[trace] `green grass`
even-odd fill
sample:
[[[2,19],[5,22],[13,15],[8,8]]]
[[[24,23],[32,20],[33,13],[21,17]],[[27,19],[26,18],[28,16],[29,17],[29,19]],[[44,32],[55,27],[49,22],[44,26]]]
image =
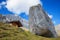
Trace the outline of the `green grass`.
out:
[[[20,28],[13,26],[10,25],[5,23],[0,23],[0,40],[60,40],[60,38],[47,38],[35,35],[27,31],[25,31]]]

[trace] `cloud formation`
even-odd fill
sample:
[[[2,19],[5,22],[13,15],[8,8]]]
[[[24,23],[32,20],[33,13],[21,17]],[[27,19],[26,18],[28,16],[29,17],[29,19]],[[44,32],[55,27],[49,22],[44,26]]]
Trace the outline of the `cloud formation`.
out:
[[[0,5],[5,5],[7,3],[3,1]]]
[[[48,15],[52,20],[53,16],[53,15],[48,14]]]
[[[7,0],[6,4],[7,2],[6,8],[10,11],[18,15],[22,12],[25,12],[28,16],[29,12],[29,8],[34,5],[41,4],[42,4],[40,0]]]
[[[2,5],[6,5],[6,2],[2,1],[4,2],[0,3],[0,10],[2,7]]]

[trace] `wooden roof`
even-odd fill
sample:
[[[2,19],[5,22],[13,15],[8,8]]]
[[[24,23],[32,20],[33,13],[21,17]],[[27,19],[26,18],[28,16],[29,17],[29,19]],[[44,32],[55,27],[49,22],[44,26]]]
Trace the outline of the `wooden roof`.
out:
[[[12,23],[12,25],[17,25],[18,27],[22,27],[23,26],[20,21],[12,21],[8,23]]]

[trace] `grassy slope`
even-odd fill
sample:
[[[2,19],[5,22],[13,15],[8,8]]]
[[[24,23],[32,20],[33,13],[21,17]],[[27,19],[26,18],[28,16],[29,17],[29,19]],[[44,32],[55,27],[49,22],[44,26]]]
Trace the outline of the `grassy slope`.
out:
[[[18,27],[7,25],[9,24],[0,23],[0,40],[60,40],[60,38],[47,38],[35,35],[32,34],[32,33],[25,31],[20,28],[16,28]]]

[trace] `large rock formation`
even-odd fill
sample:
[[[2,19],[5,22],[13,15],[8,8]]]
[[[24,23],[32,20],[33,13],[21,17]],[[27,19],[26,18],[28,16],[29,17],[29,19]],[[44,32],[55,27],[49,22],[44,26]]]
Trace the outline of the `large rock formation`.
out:
[[[60,37],[60,24],[56,26],[55,25],[55,29],[57,33],[58,37]]]
[[[55,30],[55,28],[51,20],[44,10],[42,8],[40,4],[39,4],[35,6],[32,6],[29,11],[29,21],[30,31],[35,34],[44,36],[53,37],[57,37]]]

